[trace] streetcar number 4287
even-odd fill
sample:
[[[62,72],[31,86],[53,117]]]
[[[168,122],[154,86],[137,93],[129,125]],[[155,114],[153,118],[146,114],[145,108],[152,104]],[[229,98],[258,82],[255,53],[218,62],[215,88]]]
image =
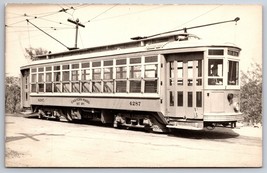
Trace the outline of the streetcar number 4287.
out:
[[[130,106],[141,106],[141,102],[139,101],[130,101]]]

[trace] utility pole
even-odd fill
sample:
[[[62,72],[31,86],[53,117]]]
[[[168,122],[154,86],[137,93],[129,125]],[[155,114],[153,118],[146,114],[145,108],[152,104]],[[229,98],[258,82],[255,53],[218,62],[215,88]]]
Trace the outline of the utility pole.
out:
[[[77,45],[78,33],[78,28],[79,26],[84,27],[85,27],[83,24],[79,23],[79,19],[77,17],[76,21],[69,19],[67,19],[67,21],[76,25],[76,34],[75,41],[75,45],[73,49],[78,49]]]

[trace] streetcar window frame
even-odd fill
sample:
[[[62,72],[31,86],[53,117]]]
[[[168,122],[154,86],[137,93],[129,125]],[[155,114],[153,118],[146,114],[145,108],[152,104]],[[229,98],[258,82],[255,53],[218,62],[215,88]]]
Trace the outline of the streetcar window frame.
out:
[[[239,61],[237,60],[228,59],[227,64],[228,64],[227,69],[227,85],[234,86],[239,86],[240,81],[238,80],[240,80],[239,77],[240,79],[239,68],[240,68]]]
[[[31,68],[31,82],[32,92],[63,93],[139,93],[141,94],[146,93],[150,94],[159,93],[159,81],[160,59],[158,55],[154,56],[151,55],[147,56],[134,56],[130,57],[105,59],[96,61],[84,60],[79,62],[73,61],[62,63],[58,63],[51,65],[43,65],[45,66]]]
[[[208,85],[213,86],[220,86],[224,85],[224,69],[225,63],[223,58],[214,58],[210,57],[209,59],[208,57]]]

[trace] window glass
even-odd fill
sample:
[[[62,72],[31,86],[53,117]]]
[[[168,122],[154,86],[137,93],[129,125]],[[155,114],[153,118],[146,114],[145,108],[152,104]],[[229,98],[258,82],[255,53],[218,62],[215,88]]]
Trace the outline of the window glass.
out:
[[[101,62],[93,62],[92,65],[92,67],[100,67],[101,66]]]
[[[190,86],[194,85],[193,84],[193,78],[192,80],[193,76],[193,61],[188,61],[187,64],[187,71],[188,81],[187,85]]]
[[[37,75],[36,74],[32,74],[31,79],[32,82],[37,82],[37,81],[36,78],[37,80]]]
[[[54,66],[54,70],[60,70],[60,66]]]
[[[51,71],[52,69],[52,67],[46,67],[46,71]]]
[[[104,79],[107,79],[105,80],[109,79],[113,79],[113,68],[111,67],[109,68],[104,68]]]
[[[51,73],[46,73],[46,82],[52,82],[52,73],[50,72]]]
[[[178,91],[177,94],[178,95],[177,98],[177,106],[180,106],[178,107],[183,106],[183,91]]]
[[[44,74],[43,73],[39,73],[38,76],[38,82],[44,82]]]
[[[145,65],[145,78],[157,78],[157,66],[159,65],[155,64],[153,65]]]
[[[64,65],[62,66],[63,70],[65,70],[69,69],[69,65]]]
[[[122,65],[126,64],[126,59],[119,59],[121,60],[116,60],[116,65]]]
[[[211,85],[222,85],[223,83],[223,60],[221,59],[209,59],[208,64],[208,77],[209,75],[208,84]]]
[[[90,67],[90,63],[82,63],[82,68],[89,68]]]
[[[79,68],[79,64],[72,64],[72,69],[78,69]]]
[[[141,58],[131,58],[130,60],[130,64],[136,64],[141,63]]]
[[[82,70],[82,80],[89,80],[90,78],[90,70],[88,69],[86,70]]]
[[[141,78],[141,66],[131,66],[130,69],[130,78],[136,78],[134,79]]]
[[[44,92],[44,84],[38,84],[38,91],[40,92]]]
[[[239,52],[238,51],[228,50],[228,55],[237,56],[239,56]]]
[[[82,92],[88,93],[90,91],[89,88],[90,90],[90,86],[89,82],[82,82]]]
[[[145,57],[145,63],[156,62],[158,61],[158,57],[156,56],[152,56],[150,57]]]
[[[92,70],[93,80],[100,80],[101,78],[101,69],[99,68],[95,69]]]
[[[31,71],[32,73],[37,72],[37,69],[36,68],[32,68]]]
[[[130,92],[133,93],[140,93],[141,91],[141,81],[130,81]]]
[[[188,107],[192,107],[193,105],[193,97],[192,92],[188,92]]]
[[[201,80],[202,74],[202,60],[199,60],[195,62],[197,63],[196,66],[197,70],[196,68],[197,78],[199,79],[196,79],[196,84],[197,86],[201,86],[202,84],[202,78]]]
[[[169,74],[170,76],[168,77],[173,78],[174,78],[174,61],[173,61],[171,62],[170,63],[170,70]]]
[[[202,77],[202,60],[200,60],[196,61],[197,65],[196,64],[197,72],[197,77]]]
[[[113,81],[108,81],[106,82],[105,80],[104,84],[104,88],[103,89],[105,93],[112,93],[113,91],[113,86],[114,88],[113,83]]]
[[[196,106],[198,107],[202,107],[202,92],[196,92]]]
[[[72,81],[78,81],[79,79],[79,71],[77,70],[75,70],[71,72],[72,76],[72,78],[71,76]]]
[[[54,81],[60,81],[60,72],[54,72]]]
[[[229,61],[228,64],[228,85],[238,85],[239,75],[239,63],[236,61]]]
[[[38,72],[43,72],[44,70],[43,66],[42,68],[38,68]]]
[[[79,82],[72,82],[72,92],[79,92],[80,90],[80,86]]]
[[[37,91],[36,88],[36,84],[32,84],[31,87],[31,92],[36,92]]]
[[[69,71],[63,71],[62,74],[63,75],[62,78],[63,81],[69,81]]]
[[[62,83],[62,92],[70,92],[70,83]]]
[[[224,55],[224,50],[222,49],[209,49],[208,52],[209,55]]]
[[[110,61],[104,61],[104,66],[112,66],[113,64],[113,60],[108,60]]]
[[[169,91],[169,95],[170,103],[169,102],[170,106],[174,106],[174,96],[172,91]]]
[[[116,84],[116,92],[121,93],[125,93],[126,91],[126,81],[117,81]]]
[[[177,85],[183,85],[183,61],[177,61],[177,76],[178,80],[177,81]]]
[[[46,92],[52,92],[52,83],[46,83]]]
[[[117,67],[116,70],[116,78],[119,79],[126,79],[126,74],[127,70],[126,72],[127,68],[125,67]]]
[[[145,81],[145,91],[143,92],[148,93],[157,93],[157,82],[158,84],[157,80],[148,80],[150,81]]]
[[[92,92],[97,93],[101,92],[101,82],[92,82]]]
[[[54,92],[61,92],[60,85],[61,87],[60,83],[54,83]]]

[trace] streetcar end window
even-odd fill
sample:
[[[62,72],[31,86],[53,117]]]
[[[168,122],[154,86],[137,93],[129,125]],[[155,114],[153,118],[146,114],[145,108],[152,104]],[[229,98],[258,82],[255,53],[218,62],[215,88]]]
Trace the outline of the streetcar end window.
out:
[[[229,61],[228,64],[228,85],[238,85],[239,81],[239,63],[236,61]]]
[[[223,60],[221,59],[209,59],[208,64],[208,76],[209,76],[208,80],[208,84],[211,85],[222,85],[223,83]]]

